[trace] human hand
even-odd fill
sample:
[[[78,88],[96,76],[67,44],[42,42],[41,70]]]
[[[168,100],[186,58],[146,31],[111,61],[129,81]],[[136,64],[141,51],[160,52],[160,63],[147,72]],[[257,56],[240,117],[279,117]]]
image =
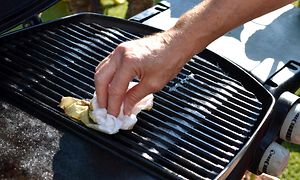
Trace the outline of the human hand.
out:
[[[98,102],[100,108],[107,108],[110,115],[118,116],[122,102],[124,102],[124,114],[128,115],[135,104],[148,94],[159,91],[161,89],[172,79],[176,76],[186,62],[187,58],[186,53],[183,53],[180,41],[172,37],[171,33],[161,33],[137,40],[125,42],[117,46],[117,48],[96,67],[95,78],[95,84]],[[128,85],[136,76],[140,80],[139,84],[127,91]]]

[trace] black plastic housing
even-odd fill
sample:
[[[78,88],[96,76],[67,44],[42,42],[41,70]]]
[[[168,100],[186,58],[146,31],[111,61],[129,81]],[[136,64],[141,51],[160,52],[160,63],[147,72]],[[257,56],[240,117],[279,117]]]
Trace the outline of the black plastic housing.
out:
[[[23,1],[17,0],[11,0],[7,1],[1,2],[0,11],[0,34],[1,34],[15,27],[35,15],[43,11],[51,6],[57,2],[59,0],[21,0]]]

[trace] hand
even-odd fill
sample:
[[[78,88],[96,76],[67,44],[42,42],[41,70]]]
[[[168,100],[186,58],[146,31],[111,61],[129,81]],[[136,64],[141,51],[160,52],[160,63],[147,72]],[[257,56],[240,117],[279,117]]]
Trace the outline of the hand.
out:
[[[177,75],[186,61],[186,55],[182,51],[182,43],[171,36],[170,32],[164,32],[141,39],[127,42],[121,44],[107,57],[96,67],[95,78],[94,76],[98,103],[101,108],[107,108],[110,115],[118,116],[122,102],[124,102],[124,111],[125,115],[128,115],[135,104],[148,94],[159,91],[173,78]],[[140,83],[127,91],[128,83],[136,77],[139,79]]]

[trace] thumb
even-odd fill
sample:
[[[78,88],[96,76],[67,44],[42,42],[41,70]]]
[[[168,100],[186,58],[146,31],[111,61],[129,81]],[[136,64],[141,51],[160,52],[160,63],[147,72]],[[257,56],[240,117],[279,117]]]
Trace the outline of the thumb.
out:
[[[124,114],[126,115],[130,115],[132,110],[135,105],[145,97],[151,93],[153,92],[147,88],[145,84],[146,83],[140,82],[140,83],[136,85],[127,91],[126,96],[125,94],[124,105]]]

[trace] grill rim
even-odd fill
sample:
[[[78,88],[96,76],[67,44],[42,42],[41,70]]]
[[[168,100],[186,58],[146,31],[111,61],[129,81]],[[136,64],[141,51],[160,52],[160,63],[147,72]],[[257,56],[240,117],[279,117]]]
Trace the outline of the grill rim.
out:
[[[4,33],[15,27],[20,23],[25,22],[33,17],[34,17],[34,15],[39,13],[43,11],[52,6],[58,2],[58,0],[38,0],[40,1],[35,1],[27,2],[26,6],[24,7],[18,5],[17,1],[13,2],[16,5],[10,10],[6,11],[6,14],[1,14],[0,17],[0,22],[1,24],[0,29],[0,33]]]
[[[268,92],[272,99],[272,103],[271,103],[270,107],[267,112],[263,118],[261,122],[257,127],[247,142],[240,151],[232,160],[224,169],[216,178],[217,179],[226,179],[230,174],[236,166],[244,156],[256,140],[260,131],[261,131],[262,127],[265,126],[275,104],[275,99],[272,94],[271,94]],[[252,156],[254,154],[253,152]],[[255,148],[254,150],[256,150]]]
[[[223,70],[226,70],[226,72],[232,72],[232,69],[234,69],[234,73],[230,73],[230,77],[240,81],[246,89],[255,89],[252,91],[263,104],[262,106],[263,110],[257,119],[261,121],[256,128],[248,140],[241,149],[225,168],[219,174],[216,179],[222,178],[226,178],[231,172],[234,168],[239,162],[246,152],[251,146],[257,135],[259,131],[265,123],[275,103],[275,99],[271,93],[265,89],[265,87],[251,75],[236,64],[228,59],[220,56],[206,49],[198,55],[202,58],[211,60],[212,58],[214,62],[210,62],[217,65],[221,66]],[[162,31],[159,29],[135,22],[130,21],[106,16],[94,13],[79,13],[72,15],[68,16],[34,26],[24,29],[13,32],[8,33],[0,36],[1,40],[5,41],[10,38],[16,39],[18,37],[22,37],[22,32],[26,32],[32,30],[34,31],[40,27],[44,29],[50,26],[56,26],[60,25],[69,21],[72,22],[76,21],[88,23],[92,23],[99,22],[102,26],[116,27],[129,32],[134,33],[138,33],[146,35]],[[146,169],[143,165],[137,163],[121,154],[116,151],[109,151],[112,149],[98,143],[90,137],[93,133],[83,132],[78,132],[75,128],[71,128],[67,126],[68,122],[64,124],[59,122],[55,119],[55,123],[61,124],[69,129],[72,129],[73,132],[96,144],[106,150],[115,154],[115,153],[120,157],[136,165],[141,168],[146,172],[156,176],[160,176],[157,171],[153,171],[153,167],[149,166],[148,165]],[[32,110],[28,112],[32,114]],[[135,159],[140,162],[138,158]],[[81,129],[78,126],[77,129]],[[50,119],[52,118],[46,117]]]

